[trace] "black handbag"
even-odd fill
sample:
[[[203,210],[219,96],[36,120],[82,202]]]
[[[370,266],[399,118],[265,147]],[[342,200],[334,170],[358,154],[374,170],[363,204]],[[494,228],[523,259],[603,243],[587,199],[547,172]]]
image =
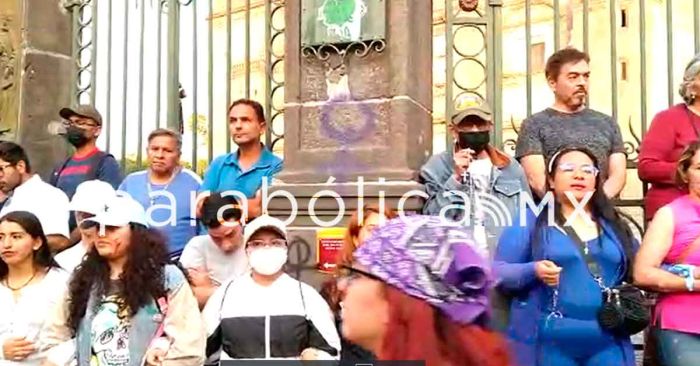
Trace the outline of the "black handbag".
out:
[[[640,332],[648,326],[651,318],[650,309],[645,292],[631,284],[629,266],[625,275],[625,280],[619,285],[609,287],[603,286],[601,272],[598,264],[588,249],[587,245],[583,242],[573,228],[562,224],[561,226],[570,238],[574,240],[586,263],[588,270],[601,288],[603,305],[596,315],[601,328],[617,336],[630,336]],[[629,258],[633,253],[625,253],[625,257]],[[598,237],[599,244],[600,240],[601,233]]]

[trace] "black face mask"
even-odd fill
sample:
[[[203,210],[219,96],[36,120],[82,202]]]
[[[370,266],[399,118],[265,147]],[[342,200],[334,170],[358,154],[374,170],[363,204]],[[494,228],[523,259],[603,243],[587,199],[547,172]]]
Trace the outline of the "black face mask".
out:
[[[83,146],[87,143],[89,139],[85,135],[85,130],[72,125],[68,127],[64,136],[70,144],[78,148]]]
[[[490,141],[490,131],[486,131],[470,132],[459,132],[459,139],[458,144],[461,149],[471,149],[477,154],[485,150],[488,145]]]

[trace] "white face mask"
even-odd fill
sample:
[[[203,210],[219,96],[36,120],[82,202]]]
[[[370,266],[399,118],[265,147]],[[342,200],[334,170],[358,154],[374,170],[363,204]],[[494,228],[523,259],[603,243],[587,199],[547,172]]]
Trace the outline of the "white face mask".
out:
[[[249,263],[253,270],[262,275],[273,275],[282,269],[287,260],[287,248],[281,247],[262,247],[250,251],[249,256]]]

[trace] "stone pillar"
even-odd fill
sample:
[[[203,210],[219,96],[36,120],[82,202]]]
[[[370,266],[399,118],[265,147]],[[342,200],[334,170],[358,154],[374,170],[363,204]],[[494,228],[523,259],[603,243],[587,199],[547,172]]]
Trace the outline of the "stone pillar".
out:
[[[272,191],[283,189],[291,193],[299,205],[299,212],[292,226],[292,241],[296,244],[291,254],[292,262],[301,258],[303,268],[302,279],[317,285],[321,279],[313,268],[316,260],[316,225],[310,218],[308,208],[311,196],[324,190],[336,191],[344,202],[343,220],[333,226],[345,226],[349,217],[358,208],[358,197],[362,195],[364,203],[376,201],[383,195],[387,207],[396,208],[400,199],[408,192],[423,188],[415,182],[419,169],[432,152],[432,9],[430,1],[399,0],[380,1],[386,6],[385,25],[385,48],[381,42],[376,42],[367,50],[363,45],[350,50],[344,60],[331,48],[326,47],[318,52],[330,51],[330,57],[325,60],[302,50],[301,32],[302,7],[302,0],[288,0],[286,4],[285,65],[285,168],[278,177],[284,184],[272,186]],[[339,209],[336,199],[323,195],[315,205],[316,216],[325,221],[333,221]],[[273,198],[268,207],[271,214],[285,217],[290,213],[287,199]],[[405,208],[409,211],[419,210],[423,202],[417,195],[406,201]],[[358,194],[358,180],[362,176],[365,191]],[[350,95],[341,95],[336,91],[349,89]]]
[[[71,18],[63,6],[64,1],[56,0],[0,0],[0,130],[9,130],[0,139],[18,142],[27,150],[33,170],[39,173],[46,179],[55,164],[66,156],[68,146],[58,137],[49,135],[46,128],[49,121],[58,119],[58,110],[70,102],[70,86],[73,63],[71,55],[72,45]]]

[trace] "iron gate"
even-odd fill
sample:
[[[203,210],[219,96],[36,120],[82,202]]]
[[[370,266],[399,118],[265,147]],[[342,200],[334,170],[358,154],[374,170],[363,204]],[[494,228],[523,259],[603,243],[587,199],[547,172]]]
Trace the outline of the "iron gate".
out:
[[[645,187],[636,177],[637,147],[652,115],[680,100],[675,91],[686,61],[700,49],[700,0],[480,0],[473,11],[464,10],[475,0],[434,0],[433,4],[434,94],[434,153],[450,145],[445,121],[467,96],[488,100],[494,110],[495,142],[512,153],[521,121],[552,102],[543,74],[545,57],[562,47],[575,46],[590,53],[592,72],[590,106],[611,115],[621,124],[628,156],[628,183],[618,204],[624,208],[640,233],[643,227],[641,206]],[[184,160],[200,173],[214,156],[232,149],[225,123],[227,105],[234,99],[245,97],[258,100],[266,107],[268,126],[265,143],[280,154],[283,146],[284,88],[284,0],[66,0],[63,5],[73,14],[75,72],[73,76],[73,103],[92,103],[105,115],[102,147],[116,155],[127,172],[142,167],[143,135],[152,129],[163,125],[184,131]]]
[[[73,16],[73,56],[76,61],[73,83],[72,104],[89,103],[95,105],[105,118],[102,147],[117,156],[127,173],[143,166],[144,135],[156,127],[168,127],[183,132],[183,150],[192,154],[183,154],[183,161],[200,174],[214,156],[232,149],[226,122],[227,105],[237,98],[257,99],[265,108],[268,125],[265,141],[268,147],[280,153],[283,145],[284,61],[284,0],[71,0],[63,3]]]

